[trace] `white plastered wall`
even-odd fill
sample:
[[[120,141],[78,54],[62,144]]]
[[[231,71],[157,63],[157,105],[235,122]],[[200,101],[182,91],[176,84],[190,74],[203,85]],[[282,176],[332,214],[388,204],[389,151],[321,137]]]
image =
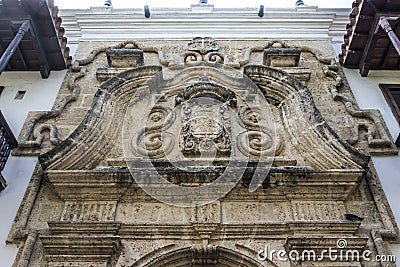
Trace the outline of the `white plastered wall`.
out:
[[[52,71],[49,79],[42,79],[39,72],[3,72],[0,77],[0,85],[5,87],[0,96],[0,108],[16,138],[18,137],[29,111],[39,111],[50,110],[52,107],[67,70],[63,71]],[[14,245],[6,245],[6,239],[17,211],[37,162],[37,157],[16,157],[10,156],[2,173],[7,182],[7,186],[0,194],[0,200],[2,204],[0,214],[0,266],[5,267],[9,267],[13,264],[18,248]],[[26,91],[25,96],[20,100],[14,99],[18,91]]]
[[[394,140],[395,141],[400,132],[400,127],[389,107],[379,87],[379,84],[400,84],[400,72],[390,71],[370,71],[368,77],[361,77],[357,69],[353,70],[349,69],[345,69],[344,71],[357,102],[361,109],[379,109]],[[400,223],[400,173],[399,169],[400,163],[400,156],[374,156],[372,159],[387,198],[394,214],[396,221]],[[391,244],[392,254],[395,254],[398,262],[400,261],[400,244]]]

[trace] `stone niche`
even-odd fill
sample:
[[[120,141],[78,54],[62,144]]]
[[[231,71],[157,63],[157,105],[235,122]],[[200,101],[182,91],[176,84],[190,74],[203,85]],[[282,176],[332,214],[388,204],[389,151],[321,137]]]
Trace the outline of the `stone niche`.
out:
[[[106,55],[107,53],[107,60],[110,67],[123,68],[134,68],[143,65],[143,51],[139,49],[133,48],[115,48],[107,50]]]
[[[333,262],[324,256],[318,263],[301,259],[281,261],[276,257],[264,258],[260,251],[320,251],[329,248],[361,252],[368,250],[373,254],[391,254],[385,247],[398,236],[398,229],[367,154],[347,141],[345,130],[354,130],[355,124],[348,127],[333,123],[344,116],[351,120],[340,99],[352,100],[338,68],[320,48],[330,46],[329,42],[293,42],[289,44],[281,41],[227,42],[204,37],[191,40],[148,41],[140,43],[105,44],[83,59],[76,62],[67,77],[70,86],[59,91],[62,97],[67,89],[76,89],[84,95],[58,111],[63,115],[54,121],[60,129],[59,142],[50,150],[41,152],[40,163],[32,178],[7,241],[19,244],[21,249],[16,259],[16,265],[34,266],[99,266],[103,267],[214,266],[343,266],[343,262]],[[345,266],[377,266],[358,258],[345,263]],[[83,117],[77,110],[73,118],[68,114],[82,104],[89,110]],[[384,138],[385,128],[371,135],[371,141]],[[363,118],[379,128],[378,117]],[[93,101],[84,101],[89,95]],[[81,51],[87,51],[84,43]],[[329,92],[337,93],[331,98]],[[72,131],[64,130],[72,126]]]
[[[264,49],[264,63],[266,66],[277,67],[297,67],[299,63],[300,58],[301,50],[300,48],[292,48],[273,47],[269,48]]]

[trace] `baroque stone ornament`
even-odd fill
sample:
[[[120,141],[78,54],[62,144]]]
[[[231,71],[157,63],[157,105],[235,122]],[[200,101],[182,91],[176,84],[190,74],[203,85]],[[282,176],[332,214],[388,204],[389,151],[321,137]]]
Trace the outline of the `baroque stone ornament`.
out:
[[[176,97],[175,104],[182,104],[182,128],[179,135],[180,144],[179,142],[180,149],[184,155],[198,155],[206,153],[216,154],[220,156],[229,156],[231,151],[231,139],[229,111],[230,106],[236,107],[236,97],[234,93],[225,88],[209,82],[200,82],[186,88],[182,94]]]
[[[398,149],[394,143],[386,126],[379,110],[370,109],[368,110],[363,110],[359,108],[357,104],[346,96],[350,94],[347,82],[340,76],[344,74],[340,66],[335,61],[328,66],[324,70],[325,75],[334,79],[336,83],[329,86],[329,90],[332,96],[333,100],[342,102],[346,110],[352,117],[353,121],[351,129],[351,135],[346,139],[350,144],[356,147],[359,147],[365,143],[366,151],[372,155],[378,155],[387,154],[398,155]],[[366,142],[362,140],[366,138]]]
[[[196,51],[202,54],[205,54],[212,51],[217,51],[221,48],[220,47],[213,38],[207,37],[198,37],[194,38],[188,43],[187,48],[190,51]]]
[[[152,109],[149,115],[147,126],[139,132],[138,136],[133,138],[133,148],[138,154],[152,158],[159,158],[164,156],[170,152],[174,144],[174,136],[166,131],[172,124],[175,120],[175,112],[170,108],[164,107],[160,105],[155,105]]]
[[[201,62],[203,61],[209,63],[213,63],[213,64],[217,63],[224,64],[224,55],[218,52],[220,46],[216,43],[214,39],[207,37],[204,38],[200,37],[196,37],[192,41],[188,43],[187,48],[189,52],[184,53],[184,63],[192,64],[197,62]]]
[[[143,50],[139,48],[135,42],[130,43],[124,43],[117,47],[113,48],[109,48],[106,52],[108,65],[111,67],[129,68],[130,67],[132,68],[143,65],[144,60],[143,55]]]
[[[56,119],[62,115],[71,103],[76,102],[85,90],[78,82],[85,77],[87,73],[87,69],[96,59],[100,54],[106,52],[109,64],[111,65],[113,55],[117,54],[116,58],[117,66],[137,66],[143,64],[143,52],[137,43],[132,41],[126,41],[116,45],[115,47],[103,47],[94,49],[84,58],[75,60],[73,64],[70,68],[65,79],[67,87],[70,93],[56,102],[51,111],[42,111],[30,112],[19,137],[19,147],[13,151],[13,154],[19,156],[36,156],[48,151],[61,142],[57,125],[48,121],[52,119]],[[46,140],[45,130],[49,131],[49,139],[51,146],[45,147],[43,144]],[[124,62],[128,60],[126,55],[134,57],[129,61],[130,65]]]
[[[51,267],[131,267],[222,266],[227,267],[356,266],[376,267],[372,264],[356,260],[334,263],[325,257],[316,263],[300,260],[280,261],[276,258],[268,258],[264,251],[305,251],[337,248],[338,240],[345,238],[349,251],[372,251],[371,257],[391,254],[387,249],[389,242],[398,238],[398,230],[378,177],[369,163],[370,157],[341,138],[341,128],[331,128],[332,124],[350,111],[361,116],[356,107],[347,105],[348,110],[325,94],[332,80],[325,77],[320,63],[330,64],[324,53],[313,55],[302,44],[315,47],[331,45],[329,41],[291,42],[292,47],[302,46],[299,65],[295,67],[284,66],[279,69],[263,65],[265,40],[239,41],[220,40],[218,51],[206,48],[190,51],[183,40],[169,40],[167,49],[165,40],[144,40],[139,49],[143,50],[143,66],[131,68],[108,67],[103,83],[88,93],[85,82],[96,83],[96,69],[107,67],[106,53],[92,62],[82,80],[76,80],[75,89],[80,85],[85,93],[80,95],[83,101],[71,101],[58,120],[66,119],[71,131],[58,127],[60,141],[55,148],[39,157],[40,162],[29,184],[7,241],[20,247],[14,266]],[[215,53],[224,57],[224,62],[234,62],[227,55],[243,54],[243,59],[237,58],[236,70],[204,61]],[[76,122],[66,111],[78,105],[88,111],[86,117]],[[185,53],[192,53],[199,62],[165,69],[174,62],[183,63]],[[353,97],[337,87],[337,100],[354,102]],[[364,218],[363,222],[346,220],[346,213]],[[375,122],[376,128],[369,128],[379,142],[380,124]],[[273,40],[267,48],[289,48]],[[325,103],[331,109],[327,112],[319,103]],[[68,92],[64,90],[58,98],[63,99]],[[361,117],[372,122],[375,118]],[[203,47],[202,41],[194,46]],[[214,149],[214,154],[206,152]]]
[[[196,155],[207,152],[212,152],[216,150],[217,153],[221,155],[229,156],[231,148],[231,139],[229,135],[229,129],[226,128],[226,122],[227,118],[224,116],[226,112],[226,106],[222,105],[220,107],[217,103],[213,104],[207,103],[202,105],[201,101],[190,101],[192,102],[182,104],[183,115],[184,119],[184,124],[180,134],[180,149],[185,154]]]
[[[262,125],[262,117],[261,113],[256,111],[256,109],[244,106],[239,109],[239,122],[243,124],[247,131],[240,133],[238,137],[237,136],[239,150],[246,155],[254,157],[259,157],[261,156],[266,157],[270,157],[279,155],[282,150],[283,145],[279,137],[274,135],[276,134],[273,131]]]

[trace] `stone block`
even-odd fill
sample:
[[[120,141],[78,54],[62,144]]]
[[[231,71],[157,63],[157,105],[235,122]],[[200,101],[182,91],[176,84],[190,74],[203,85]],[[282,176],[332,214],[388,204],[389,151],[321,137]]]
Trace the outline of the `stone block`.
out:
[[[301,50],[300,48],[268,48],[264,50],[264,65],[274,67],[297,67],[299,63],[300,58]]]

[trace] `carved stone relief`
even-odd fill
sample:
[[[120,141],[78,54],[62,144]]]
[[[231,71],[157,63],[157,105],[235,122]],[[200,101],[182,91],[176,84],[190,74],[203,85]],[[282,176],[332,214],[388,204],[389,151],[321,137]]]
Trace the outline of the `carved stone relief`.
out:
[[[78,102],[89,109],[82,122],[71,122],[76,128],[69,136],[63,130],[63,125],[51,126],[56,120],[52,118],[32,128],[28,138],[39,137],[43,130],[52,132],[52,137],[60,130],[54,149],[35,147],[36,154],[46,152],[39,157],[40,165],[33,176],[7,241],[21,246],[15,265],[40,266],[39,262],[52,266],[158,266],[194,265],[219,266],[303,266],[310,263],[305,261],[280,262],[275,259],[259,260],[259,251],[267,247],[276,250],[298,250],[335,248],[339,238],[346,238],[349,249],[361,251],[367,248],[375,253],[388,254],[385,247],[388,241],[398,237],[398,230],[389,206],[367,155],[353,146],[366,148],[356,136],[344,141],[324,119],[340,115],[339,109],[344,102],[350,117],[356,117],[353,132],[366,127],[368,134],[368,148],[388,152],[389,144],[379,117],[359,111],[345,91],[344,79],[334,63],[306,42],[290,45],[280,41],[237,42],[235,51],[228,51],[231,44],[209,38],[196,38],[189,42],[171,41],[171,46],[164,48],[164,42],[150,41],[139,44],[130,41],[118,45],[108,44],[82,61],[77,61],[66,78],[75,93],[93,89],[93,104],[74,99],[58,111],[66,116]],[[235,163],[247,159],[239,180],[230,191],[217,200],[198,206],[171,206],[148,194],[135,180],[135,175],[150,179],[150,167],[165,180],[172,180],[186,190],[211,183],[225,171],[231,161]],[[315,97],[321,95],[314,83],[331,86],[333,77],[334,86],[330,87],[334,100],[326,98],[333,111],[321,113],[317,108]],[[131,172],[125,148],[133,148],[130,156],[145,163]],[[266,173],[251,193],[249,188],[255,176],[256,167]],[[57,203],[57,209],[46,211],[50,192]],[[344,214],[353,214],[365,217],[363,221],[349,221]],[[350,261],[351,266],[372,266],[359,261]],[[171,66],[184,62],[188,63],[185,70]],[[325,257],[318,266],[333,266]],[[206,163],[200,160],[203,155],[214,160]],[[175,198],[182,197],[174,191],[166,191]],[[325,65],[327,77],[318,75]],[[88,80],[100,87],[88,88]],[[370,212],[360,212],[360,207],[369,207]],[[281,69],[268,67],[262,63],[275,65]],[[41,207],[39,217],[35,212],[35,207]],[[132,130],[132,135],[126,135],[126,129]],[[162,73],[163,66],[172,68]],[[234,66],[237,70],[228,70],[227,66]],[[187,163],[183,168],[176,163]],[[274,111],[266,114],[267,107]],[[274,164],[266,165],[273,158]],[[305,60],[305,54],[313,59]],[[253,91],[250,84],[260,93]]]
[[[270,155],[279,156],[283,148],[283,143],[278,136],[274,136],[275,134],[272,130],[262,125],[262,116],[260,112],[253,108],[247,107],[241,107],[238,113],[239,115],[239,122],[249,131],[241,132],[237,138],[240,151],[246,155],[253,157],[267,156]]]
[[[138,154],[152,158],[156,158],[163,157],[171,151],[175,143],[174,136],[170,133],[166,131],[175,121],[175,112],[171,108],[165,107],[161,105],[155,105],[152,109],[149,115],[149,122],[145,128],[140,131],[136,139],[134,147]]]
[[[89,56],[83,59],[76,60],[67,75],[66,85],[70,93],[63,98],[59,98],[51,112],[31,112],[19,137],[20,147],[13,151],[14,155],[37,155],[49,150],[71,133],[71,127],[66,128],[58,122],[57,118],[62,114],[67,113],[71,106],[80,107],[79,103],[71,104],[83,97],[81,93],[86,91],[88,69],[95,65],[99,66],[96,75],[97,79],[102,82],[126,69],[143,65],[145,55],[158,54],[157,63],[167,67],[175,66],[180,63],[196,64],[203,62],[214,64],[216,63],[240,69],[246,64],[253,63],[277,67],[305,82],[309,81],[312,75],[310,67],[302,64],[301,53],[311,53],[323,67],[326,76],[334,78],[334,87],[329,87],[335,100],[342,102],[349,115],[348,120],[353,120],[353,126],[348,126],[352,134],[344,138],[351,144],[372,154],[376,153],[393,154],[398,153],[394,145],[378,111],[360,111],[356,105],[355,101],[348,97],[348,86],[339,70],[338,66],[331,58],[323,56],[320,51],[308,45],[303,45],[294,46],[279,40],[272,40],[261,45],[255,42],[253,46],[236,45],[234,48],[208,37],[197,37],[185,45],[181,44],[173,46],[163,47],[151,46],[131,41],[127,41],[119,44],[101,47],[92,51]],[[256,56],[262,60],[255,62]],[[346,91],[346,97],[341,93]],[[84,98],[90,100],[89,95]],[[84,105],[90,105],[89,101]],[[331,116],[329,113],[324,116]]]
[[[200,154],[209,153],[213,155],[229,156],[231,149],[231,134],[229,117],[228,112],[228,106],[235,106],[236,98],[235,94],[223,87],[218,87],[210,83],[204,83],[200,84],[195,84],[185,89],[182,95],[178,95],[175,99],[175,105],[182,105],[182,127],[179,134],[179,146],[183,154],[196,156]],[[212,95],[212,98],[207,97]]]
[[[330,93],[335,101],[340,101],[344,106],[346,110],[352,117],[354,122],[351,128],[351,134],[347,141],[352,145],[356,147],[366,147],[366,151],[372,155],[393,154],[398,154],[398,150],[393,142],[389,132],[384,122],[379,110],[361,110],[354,101],[349,99],[344,93],[346,90],[348,95],[350,91],[348,88],[347,81],[342,80],[340,67],[337,63],[335,63],[325,68],[325,73],[326,75],[335,79],[335,83],[329,86]],[[365,131],[365,136],[363,136],[363,131]]]

